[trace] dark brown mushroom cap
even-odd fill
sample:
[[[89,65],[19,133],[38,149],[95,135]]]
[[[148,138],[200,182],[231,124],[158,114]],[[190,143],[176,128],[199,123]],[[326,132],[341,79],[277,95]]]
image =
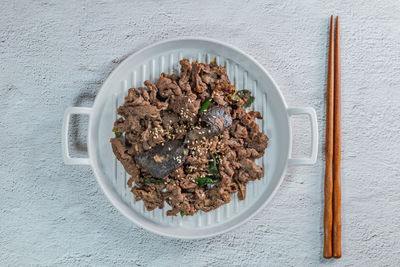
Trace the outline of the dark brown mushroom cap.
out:
[[[232,118],[225,107],[219,106],[214,106],[203,113],[202,118],[203,121],[208,124],[210,128],[212,133],[215,135],[222,133],[223,131],[224,130],[232,125]]]
[[[182,140],[175,140],[164,143],[164,145],[159,145],[143,153],[135,155],[135,162],[152,175],[157,178],[162,178],[164,177],[182,165],[186,159],[188,152],[186,148],[184,148]]]

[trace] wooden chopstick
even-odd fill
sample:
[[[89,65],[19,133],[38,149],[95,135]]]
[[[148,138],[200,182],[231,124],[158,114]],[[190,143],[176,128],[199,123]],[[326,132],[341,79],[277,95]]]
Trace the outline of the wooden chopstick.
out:
[[[340,43],[339,20],[337,16],[336,21],[334,59],[334,141],[334,151],[333,149],[334,156],[333,163],[334,167],[333,172],[333,255],[336,259],[341,257],[341,82],[340,59]]]
[[[340,59],[340,43],[339,20],[337,16],[335,32],[333,26],[333,17],[331,15],[328,66],[327,89],[326,131],[326,159],[325,178],[324,195],[325,199],[324,212],[324,244],[323,257],[328,258],[334,257],[341,258],[341,82]]]
[[[332,169],[333,161],[333,125],[334,116],[333,112],[334,108],[334,47],[334,37],[333,16],[331,16],[330,27],[329,53],[328,62],[327,92],[326,127],[326,138],[325,157],[326,161],[325,174],[324,197],[325,201],[324,210],[324,243],[323,256],[326,258],[332,258],[332,242],[333,208],[332,204],[333,196],[333,167]]]

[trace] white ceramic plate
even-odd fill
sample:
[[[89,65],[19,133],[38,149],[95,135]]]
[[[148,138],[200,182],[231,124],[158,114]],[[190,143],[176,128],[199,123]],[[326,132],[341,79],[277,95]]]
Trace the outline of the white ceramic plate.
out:
[[[179,38],[154,44],[131,55],[114,70],[103,85],[96,98],[92,108],[72,107],[65,110],[62,133],[62,147],[65,164],[85,164],[91,166],[99,183],[105,194],[118,210],[133,222],[148,230],[161,235],[178,238],[191,239],[210,237],[233,229],[248,220],[267,204],[281,184],[288,165],[309,165],[315,163],[317,155],[318,134],[316,114],[313,108],[288,108],[278,87],[266,70],[252,58],[238,49],[219,41],[202,38]],[[239,201],[236,194],[231,199],[230,203],[208,213],[200,212],[193,216],[175,217],[166,216],[168,205],[162,210],[146,211],[142,201],[136,202],[127,185],[128,175],[113,154],[109,140],[113,135],[111,130],[117,117],[116,110],[122,103],[129,88],[143,86],[143,82],[148,79],[154,82],[162,72],[179,74],[179,61],[182,57],[206,63],[216,59],[217,63],[225,66],[231,80],[238,89],[249,89],[255,97],[254,109],[261,112],[264,119],[258,121],[260,128],[270,138],[269,145],[263,158],[256,160],[256,163],[264,167],[264,179],[248,183],[245,201]],[[312,153],[310,158],[298,158],[294,159],[290,156],[292,139],[291,135],[290,116],[299,114],[307,114],[311,121]],[[71,114],[89,114],[88,141],[88,158],[70,158],[68,150],[68,127]]]

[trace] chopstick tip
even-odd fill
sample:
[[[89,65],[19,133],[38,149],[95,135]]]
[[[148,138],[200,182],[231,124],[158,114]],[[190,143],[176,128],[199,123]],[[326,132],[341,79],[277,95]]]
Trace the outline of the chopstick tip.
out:
[[[336,21],[335,26],[336,36],[338,36],[339,32],[339,16],[336,16]]]

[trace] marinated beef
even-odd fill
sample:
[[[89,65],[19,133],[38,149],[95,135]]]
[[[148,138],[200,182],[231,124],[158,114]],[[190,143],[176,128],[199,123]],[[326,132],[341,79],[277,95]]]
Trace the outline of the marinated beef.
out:
[[[193,215],[199,210],[208,212],[230,202],[231,194],[238,193],[239,199],[244,199],[247,182],[262,178],[264,170],[253,161],[263,156],[268,143],[268,137],[259,130],[256,119],[263,119],[258,111],[247,112],[243,106],[251,96],[248,90],[241,94],[231,84],[225,69],[214,62],[210,64],[205,64],[182,59],[181,64],[180,77],[163,73],[156,83],[145,81],[143,87],[129,89],[123,105],[118,108],[119,117],[114,124],[115,137],[110,140],[114,154],[131,176],[128,184],[137,201],[142,200],[148,210],[163,208],[165,201],[171,208],[166,215]]]

